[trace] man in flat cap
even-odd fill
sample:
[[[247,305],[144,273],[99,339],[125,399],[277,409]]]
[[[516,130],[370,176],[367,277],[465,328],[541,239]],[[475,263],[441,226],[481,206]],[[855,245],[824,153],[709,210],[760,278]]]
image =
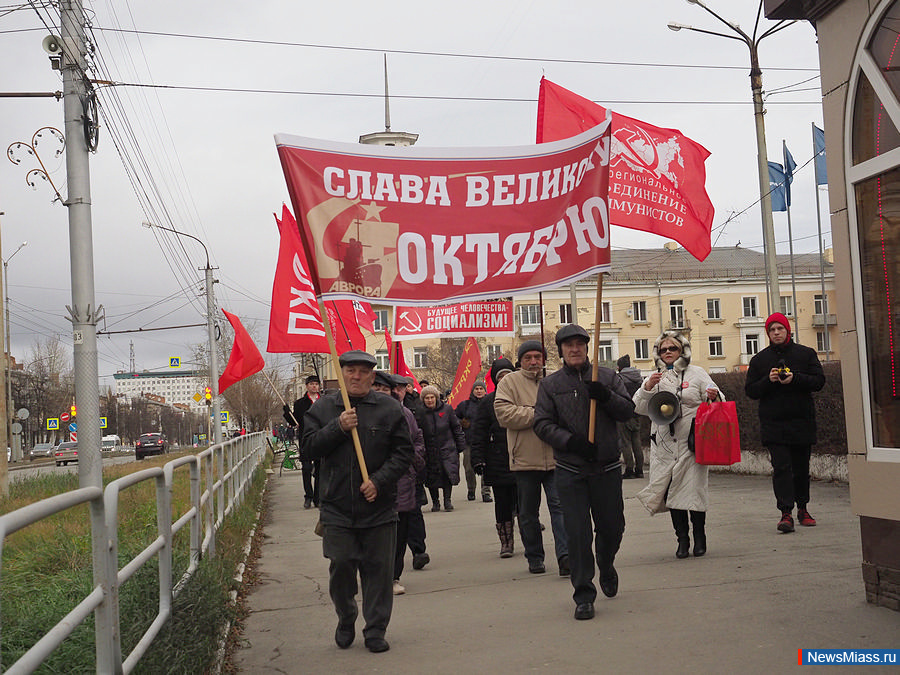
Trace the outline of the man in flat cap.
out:
[[[361,583],[365,646],[374,653],[389,650],[385,635],[393,604],[393,565],[398,517],[394,507],[397,481],[405,474],[414,456],[408,425],[398,400],[373,392],[375,358],[362,350],[344,352],[339,361],[352,408],[345,411],[340,391],[326,393],[310,409],[305,418],[302,450],[304,457],[320,460],[320,521],[323,527],[323,556],[329,559],[329,592],[338,616],[335,641],[340,648],[346,649],[354,642],[357,610],[357,574]],[[351,434],[356,427],[370,479],[363,481]]]
[[[293,419],[297,426],[297,438],[302,440],[304,427],[304,417],[309,408],[320,398],[320,378],[316,375],[311,375],[306,378],[306,393],[294,402],[293,409]],[[319,462],[306,460],[302,464],[302,476],[304,491],[304,508],[308,510],[312,506],[318,506],[319,500],[318,482]]]

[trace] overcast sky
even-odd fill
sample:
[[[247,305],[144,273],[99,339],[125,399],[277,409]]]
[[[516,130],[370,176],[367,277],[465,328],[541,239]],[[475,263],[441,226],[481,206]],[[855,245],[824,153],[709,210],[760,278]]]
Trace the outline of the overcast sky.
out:
[[[178,88],[112,87],[101,94],[104,116],[98,152],[90,157],[96,301],[106,309],[107,331],[203,323],[202,248],[186,239],[181,247],[141,226],[148,219],[196,236],[206,243],[216,270],[218,303],[255,328],[264,351],[278,237],[273,215],[288,198],[272,137],[279,132],[353,143],[362,134],[384,130],[383,59],[388,54],[392,130],[419,133],[418,146],[523,146],[534,142],[537,92],[541,76],[629,116],[681,131],[709,149],[707,188],[716,209],[713,242],[762,249],[754,128],[747,47],[738,41],[665,27],[672,20],[709,30],[730,31],[696,5],[674,0],[536,2],[532,0],[458,1],[451,3],[334,1],[327,3],[173,1],[135,2],[88,2],[98,79]],[[25,240],[29,242],[8,265],[13,357],[27,362],[34,340],[57,336],[72,344],[64,305],[71,304],[67,215],[46,184],[28,188],[24,175],[37,164],[28,158],[19,167],[0,159],[0,225],[4,260]],[[815,31],[808,23],[798,23],[760,42],[767,108],[766,123],[769,158],[780,163],[783,138],[800,166],[812,157],[811,123],[823,124]],[[0,7],[0,91],[57,91],[63,86],[40,46],[48,25],[59,21],[52,7],[41,14],[13,2]],[[106,385],[115,371],[129,369],[132,341],[136,369],[163,369],[171,356],[189,357],[190,345],[206,341],[205,327],[99,337],[99,371]],[[25,141],[44,125],[63,128],[62,103],[51,99],[1,98],[0,145]],[[795,176],[792,218],[796,252],[817,251],[813,169],[809,163]],[[756,16],[757,0],[709,0],[709,6],[750,33]],[[614,227],[612,248],[662,247],[662,238]],[[66,195],[64,158],[53,158],[54,142],[45,136],[38,149],[62,195]],[[779,253],[787,253],[786,216],[774,214]],[[148,167],[136,173],[141,197],[137,196],[123,164]],[[268,356],[270,363],[288,364],[288,357]]]

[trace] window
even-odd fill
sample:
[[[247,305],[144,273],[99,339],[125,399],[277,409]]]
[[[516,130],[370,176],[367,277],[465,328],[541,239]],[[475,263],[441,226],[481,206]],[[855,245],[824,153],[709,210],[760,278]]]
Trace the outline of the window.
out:
[[[649,359],[649,341],[646,339],[636,339],[634,342],[634,351],[636,360],[645,360]]]
[[[669,304],[670,312],[670,319],[672,328],[684,328],[684,308],[682,300],[670,300]]]
[[[611,307],[610,302],[606,301],[601,302],[601,322],[607,323],[611,323]]]
[[[572,306],[569,302],[569,304],[559,304],[559,323],[562,325],[573,323],[572,312]]]
[[[647,316],[646,301],[633,301],[631,307],[632,314],[631,318],[632,322],[647,322]]]
[[[390,367],[389,356],[387,350],[377,350],[375,354],[376,362],[376,368],[380,370],[389,371]]]
[[[373,330],[379,332],[383,331],[388,325],[388,310],[383,309],[381,310],[374,310],[375,319],[373,327]]]
[[[413,347],[413,367],[419,369],[428,367],[427,347]]]
[[[780,296],[780,307],[779,311],[787,317],[792,317],[794,313],[794,307],[793,296]]]
[[[828,309],[827,294],[824,298],[824,303],[823,300],[823,296],[820,294],[816,294],[814,297],[814,314],[819,314],[819,315],[828,313]]]
[[[717,298],[707,298],[707,319],[714,320],[721,319],[720,306],[720,300]]]
[[[722,357],[724,353],[723,350],[723,345],[722,336],[709,336],[708,340],[709,348],[709,357]]]
[[[827,339],[827,334],[823,331],[816,331],[817,347],[817,352],[825,352],[829,351]]]
[[[757,308],[757,298],[753,296],[742,297],[743,313],[744,318],[758,317]]]
[[[745,353],[749,355],[755,355],[759,350],[759,334],[747,334],[744,339],[745,343]]]
[[[613,361],[612,350],[612,344],[611,340],[600,340],[598,343],[599,351],[599,355],[598,360],[601,362],[609,362]]]
[[[527,305],[519,305],[517,308],[518,316],[518,320],[521,326],[532,326],[540,324],[540,305],[536,304],[531,304]]]

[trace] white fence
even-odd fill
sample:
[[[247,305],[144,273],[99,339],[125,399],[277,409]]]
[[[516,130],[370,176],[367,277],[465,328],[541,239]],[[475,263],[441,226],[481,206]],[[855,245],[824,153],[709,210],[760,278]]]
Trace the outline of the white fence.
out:
[[[195,572],[203,555],[214,556],[216,534],[226,518],[243,500],[256,469],[266,457],[265,432],[236,437],[195,455],[184,456],[159,467],[144,469],[111,482],[105,488],[87,487],[52,497],[0,516],[0,560],[6,536],[62,511],[86,503],[90,505],[92,538],[95,548],[92,591],[18,660],[2,669],[4,673],[31,673],[93,612],[95,619],[96,672],[106,674],[130,673],[171,616],[173,600]],[[154,556],[158,559],[159,579],[159,607],[156,617],[129,654],[122,658],[119,613],[119,587]],[[157,537],[122,568],[118,570],[118,509],[120,494],[143,481],[156,482]],[[190,526],[190,563],[174,584],[172,537],[185,526]],[[184,514],[172,514],[172,489],[175,471],[189,471],[190,506]]]

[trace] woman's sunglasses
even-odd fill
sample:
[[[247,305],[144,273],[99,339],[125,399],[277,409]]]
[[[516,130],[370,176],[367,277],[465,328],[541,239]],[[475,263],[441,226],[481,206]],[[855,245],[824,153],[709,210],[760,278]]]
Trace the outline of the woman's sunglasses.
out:
[[[673,346],[670,346],[666,347],[662,347],[658,349],[658,354],[663,354],[669,352],[678,352],[681,350],[677,347]]]

